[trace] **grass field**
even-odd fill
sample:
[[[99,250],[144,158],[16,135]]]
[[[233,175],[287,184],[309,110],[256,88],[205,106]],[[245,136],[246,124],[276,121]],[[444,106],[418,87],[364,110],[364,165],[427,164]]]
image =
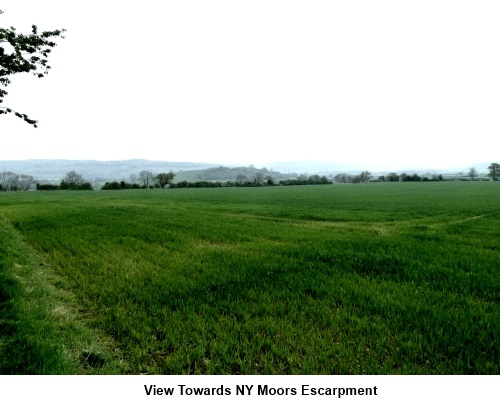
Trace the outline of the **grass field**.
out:
[[[248,188],[70,192],[1,193],[0,198],[0,320],[0,372],[5,373],[51,373],[296,374],[499,374],[500,366],[500,182],[441,182]]]

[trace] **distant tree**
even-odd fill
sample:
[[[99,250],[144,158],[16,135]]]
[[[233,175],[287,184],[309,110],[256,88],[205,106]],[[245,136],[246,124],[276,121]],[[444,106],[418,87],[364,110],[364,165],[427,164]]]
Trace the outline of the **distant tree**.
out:
[[[175,176],[175,174],[171,171],[168,173],[159,173],[155,178],[159,185],[162,189],[167,185],[171,183]]]
[[[238,174],[236,177],[236,182],[243,183],[247,181],[248,181],[248,177],[246,175],[242,174]]]
[[[32,29],[31,34],[27,35],[17,33],[14,27],[6,29],[0,27],[0,86],[4,86],[0,90],[0,105],[7,94],[7,90],[3,90],[11,83],[9,76],[21,73],[31,73],[40,78],[44,77],[51,68],[48,64],[48,56],[52,49],[56,44],[52,39],[56,37],[65,38],[61,35],[65,30],[44,31],[39,33],[36,25],[32,25]],[[9,107],[0,107],[0,115],[11,113],[37,128],[37,121],[29,118],[26,114],[20,113]],[[0,14],[4,13],[0,9]]]
[[[362,182],[368,182],[370,180],[371,174],[369,171],[362,171],[359,176],[360,176],[361,183]]]
[[[116,181],[112,181],[114,182],[106,182],[105,184],[101,186],[101,190],[118,190],[122,189],[121,184]]]
[[[497,180],[497,177],[500,176],[500,164],[496,163],[493,163],[489,166],[488,167],[489,171],[488,176],[492,177],[493,180]]]
[[[471,167],[468,172],[468,177],[470,177],[472,182],[474,179],[474,177],[478,177],[478,173],[476,169],[477,168]]]
[[[93,188],[90,182],[83,182],[74,189],[79,190],[93,190]]]
[[[378,180],[382,182],[385,182],[386,181],[386,177],[383,175],[382,175],[378,177]]]
[[[275,185],[275,181],[273,177],[271,176],[266,176],[265,178],[266,184],[270,185],[272,185],[270,186]]]
[[[355,175],[350,177],[350,182],[353,183],[361,183],[362,181],[362,180],[360,175]]]
[[[75,171],[71,171],[67,173],[63,180],[63,182],[72,187],[79,185],[85,182],[82,175],[79,174]]]
[[[155,176],[154,176],[153,172],[152,172],[148,170],[143,170],[139,172],[137,177],[139,181],[143,184],[144,188],[149,188],[150,183],[154,180]]]
[[[11,191],[15,189],[18,181],[19,180],[19,176],[15,173],[10,171],[4,171],[0,173],[0,190],[5,191]]]
[[[260,172],[256,172],[254,178],[254,183],[257,184],[262,184],[264,181],[264,177],[262,173]]]
[[[411,175],[409,174],[403,173],[398,177],[400,177],[400,181],[409,182],[417,181],[421,181],[422,179],[419,175],[415,173]]]
[[[392,181],[390,182],[398,181],[400,180],[400,176],[397,174],[393,172],[390,172],[386,177],[387,181]]]
[[[321,181],[321,179],[319,175],[311,175],[310,177],[309,175],[308,182],[310,184],[319,184]]]
[[[60,184],[60,190],[92,190],[93,188],[90,183],[85,181],[81,175],[74,171],[69,171],[66,175]]]
[[[340,173],[334,176],[334,178],[335,182],[340,183],[350,183],[352,179],[352,176],[348,174],[344,173]]]
[[[30,190],[31,186],[36,183],[33,176],[21,174],[19,177],[19,185],[21,189],[21,190],[26,191]]]

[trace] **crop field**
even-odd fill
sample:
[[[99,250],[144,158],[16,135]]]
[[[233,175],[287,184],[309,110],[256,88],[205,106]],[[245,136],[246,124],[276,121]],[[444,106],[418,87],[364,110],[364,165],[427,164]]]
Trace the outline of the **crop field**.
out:
[[[431,182],[244,188],[103,191],[12,192],[0,194],[0,371],[4,374],[116,373],[132,374],[500,374],[500,182]]]

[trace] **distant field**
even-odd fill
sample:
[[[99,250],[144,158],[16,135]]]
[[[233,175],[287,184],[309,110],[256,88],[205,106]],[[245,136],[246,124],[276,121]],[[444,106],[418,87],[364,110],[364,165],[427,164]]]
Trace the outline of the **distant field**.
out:
[[[298,374],[500,374],[500,182],[439,182],[245,188],[72,192],[0,193],[0,312],[4,328],[0,335],[0,372],[5,373],[49,373]],[[43,289],[34,294],[35,285]]]

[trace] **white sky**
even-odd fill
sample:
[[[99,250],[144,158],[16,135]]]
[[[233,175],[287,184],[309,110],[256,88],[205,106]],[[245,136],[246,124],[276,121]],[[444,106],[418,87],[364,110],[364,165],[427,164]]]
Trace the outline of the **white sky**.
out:
[[[273,161],[319,160],[360,162],[368,170],[373,163],[391,168],[403,165],[435,168],[500,160],[500,2],[496,1],[310,0],[229,0],[125,1],[1,0],[0,27],[13,25],[26,34],[34,23],[41,29],[67,28],[66,39],[61,40],[51,56],[52,71],[44,78],[13,76],[5,104],[40,121],[37,130],[13,116],[0,116],[0,160],[38,158],[85,159],[109,160],[135,158],[177,161],[258,164]]]

